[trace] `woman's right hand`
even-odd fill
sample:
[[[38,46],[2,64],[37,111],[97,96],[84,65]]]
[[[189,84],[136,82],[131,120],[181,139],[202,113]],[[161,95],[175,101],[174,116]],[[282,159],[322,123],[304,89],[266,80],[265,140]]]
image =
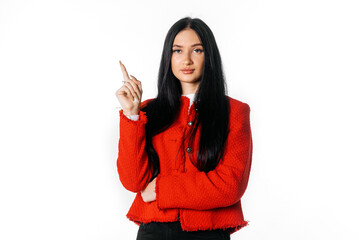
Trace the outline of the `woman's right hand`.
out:
[[[121,61],[120,60],[120,64],[124,79],[124,83],[123,86],[116,91],[116,96],[118,99],[125,115],[137,115],[139,114],[140,104],[141,104],[142,92],[143,92],[141,82],[131,75],[132,79],[129,76],[124,65],[123,65]]]

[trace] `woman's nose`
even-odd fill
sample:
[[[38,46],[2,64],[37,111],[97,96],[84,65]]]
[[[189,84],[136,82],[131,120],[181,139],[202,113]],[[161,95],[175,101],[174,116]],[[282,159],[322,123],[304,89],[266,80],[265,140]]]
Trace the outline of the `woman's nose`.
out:
[[[186,64],[187,65],[192,63],[191,53],[190,52],[186,52],[188,53],[184,54],[184,64]]]

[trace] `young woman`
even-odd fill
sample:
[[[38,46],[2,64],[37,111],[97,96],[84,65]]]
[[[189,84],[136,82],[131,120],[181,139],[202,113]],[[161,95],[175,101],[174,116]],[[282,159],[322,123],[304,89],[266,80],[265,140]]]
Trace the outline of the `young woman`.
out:
[[[200,19],[187,17],[179,20],[169,29],[164,44],[157,83],[158,91],[157,97],[140,102],[143,91],[141,82],[131,75],[129,76],[124,65],[120,62],[125,81],[122,87],[115,92],[122,107],[120,111],[120,134],[117,165],[120,181],[127,190],[137,193],[133,203],[126,216],[139,226],[137,240],[152,239],[230,239],[230,235],[246,225],[241,208],[241,198],[247,187],[252,157],[252,140],[250,124],[250,110],[249,105],[226,95],[226,85],[222,70],[220,54],[213,34],[209,27]]]

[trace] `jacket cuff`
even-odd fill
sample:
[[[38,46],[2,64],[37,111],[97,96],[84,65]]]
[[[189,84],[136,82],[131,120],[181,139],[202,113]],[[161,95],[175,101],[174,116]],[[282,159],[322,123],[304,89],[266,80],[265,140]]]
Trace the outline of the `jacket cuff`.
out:
[[[177,176],[173,175],[166,177],[168,176],[163,176],[160,174],[157,176],[155,189],[156,195],[156,199],[157,205],[159,209],[173,208],[171,205],[176,202],[176,198],[177,198],[175,190],[176,188],[172,187],[175,185],[180,183],[175,180],[177,180]]]
[[[120,119],[122,122],[122,120],[132,124],[146,124],[148,121],[146,114],[147,113],[140,110],[139,112],[139,116],[138,120],[134,120],[130,119],[123,113],[123,109],[122,108],[119,112]]]

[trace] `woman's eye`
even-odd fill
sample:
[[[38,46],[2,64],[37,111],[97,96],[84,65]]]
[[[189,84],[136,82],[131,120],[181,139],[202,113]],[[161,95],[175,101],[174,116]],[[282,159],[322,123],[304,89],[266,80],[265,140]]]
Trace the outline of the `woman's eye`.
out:
[[[196,53],[203,52],[203,50],[201,49],[195,49],[194,51],[198,52]]]
[[[176,49],[171,52],[175,52],[178,53],[182,50]]]

